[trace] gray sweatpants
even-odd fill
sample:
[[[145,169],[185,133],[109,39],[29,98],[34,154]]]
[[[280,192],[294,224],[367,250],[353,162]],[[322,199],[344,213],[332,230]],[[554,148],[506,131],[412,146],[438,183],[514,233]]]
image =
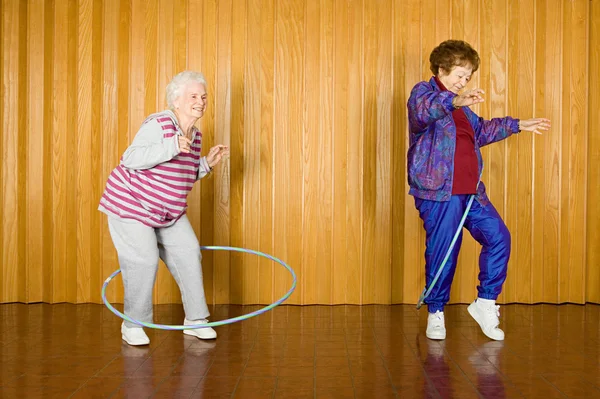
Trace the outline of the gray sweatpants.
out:
[[[186,215],[183,215],[178,221],[169,227],[153,228],[136,221],[108,217],[109,230],[118,255],[124,287],[124,314],[136,320],[152,323],[153,313],[152,294],[158,267],[159,257],[164,261],[179,287],[181,293],[186,319],[191,320],[206,319],[209,315],[203,284],[200,247],[194,231]],[[126,327],[139,327],[138,325],[125,321]]]

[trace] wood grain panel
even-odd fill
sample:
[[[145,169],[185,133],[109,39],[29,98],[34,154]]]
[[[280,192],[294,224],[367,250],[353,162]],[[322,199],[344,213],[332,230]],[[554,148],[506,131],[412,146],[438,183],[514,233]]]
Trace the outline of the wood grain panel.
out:
[[[363,35],[365,27],[363,18],[364,12],[364,0],[348,0],[348,25],[349,29],[348,42],[348,109],[347,132],[347,200],[346,213],[347,217],[346,232],[346,244],[348,272],[345,286],[347,303],[363,303],[363,275],[362,270],[365,262],[362,245],[364,234],[363,211],[363,162],[365,106],[364,79],[365,66],[362,54],[364,50]]]
[[[592,71],[600,71],[600,52],[592,50],[600,47],[600,3],[592,0],[589,11],[589,62],[588,73],[589,89],[589,98],[587,140],[587,150],[588,158],[587,167],[588,179],[586,189],[587,193],[586,202],[586,231],[587,239],[586,254],[587,258],[586,267],[586,301],[600,303],[600,266],[600,253],[597,249],[600,245],[600,210],[596,203],[600,197],[600,134],[600,113],[592,111],[600,108],[600,76]]]
[[[441,41],[451,38],[467,40],[480,54],[481,64],[469,86],[486,90],[486,102],[473,108],[480,116],[551,117],[554,128],[540,137],[526,131],[483,149],[487,192],[512,233],[513,249],[501,302],[600,302],[600,269],[595,249],[600,243],[598,216],[599,159],[598,78],[599,9],[597,1],[437,0],[224,0],[103,0],[3,0],[0,15],[0,83],[2,138],[0,142],[1,275],[0,302],[100,302],[101,281],[119,266],[104,214],[96,210],[107,178],[148,114],[165,109],[165,87],[175,74],[187,68],[205,73],[210,104],[198,125],[203,134],[203,153],[216,143],[230,144],[232,156],[196,185],[189,197],[188,215],[202,245],[231,245],[260,250],[285,260],[298,274],[298,287],[288,304],[415,303],[424,285],[424,231],[412,198],[407,194],[406,161],[408,138],[406,102],[415,83],[430,78],[429,54]],[[283,295],[291,283],[288,272],[270,260],[248,255],[203,251],[203,269],[206,293],[209,303],[269,304]],[[450,301],[470,303],[476,292],[480,246],[465,233]],[[156,303],[181,303],[181,296],[173,278],[161,262],[154,294]],[[123,285],[118,278],[107,294],[112,302],[123,301]]]
[[[67,253],[67,239],[68,227],[66,221],[68,212],[67,208],[68,186],[66,169],[68,160],[67,141],[70,136],[65,134],[54,134],[52,146],[52,213],[53,217],[52,224],[52,239],[53,257],[51,261],[52,266],[53,295],[52,302],[63,302],[69,300],[68,292],[71,288],[66,277],[68,272]],[[62,24],[54,26],[54,51],[52,55],[54,62],[53,125],[52,132],[68,132],[67,124],[68,66],[67,37],[69,32],[67,28],[73,21],[69,21],[68,8],[69,4],[65,2],[56,2],[54,9],[56,21],[67,21]]]
[[[349,49],[349,11],[347,2],[335,1],[333,8],[333,69],[332,73],[333,85],[333,94],[332,102],[333,106],[332,157],[332,200],[332,267],[331,272],[333,276],[331,283],[332,297],[332,303],[347,303],[347,291],[346,286],[349,276],[349,266],[346,248],[348,234],[347,209],[348,191],[347,187],[348,175],[348,141],[349,133],[348,116],[349,104],[352,100],[348,98],[349,78],[349,65],[347,57]]]
[[[21,16],[23,4],[5,1],[2,5],[2,60],[3,64],[2,75],[2,159],[0,187],[2,191],[2,210],[3,214],[2,227],[2,264],[9,267],[3,267],[0,297],[6,302],[10,298],[21,301],[26,301],[25,283],[26,275],[24,268],[18,267],[23,244],[18,240],[22,230],[19,225],[20,207],[19,188],[20,156],[19,151],[21,144],[19,129],[23,128],[21,120],[25,120],[22,115],[24,109],[20,107],[22,102],[20,90],[25,82],[20,82],[20,72],[21,52],[26,50],[21,47],[22,30],[26,29],[26,25],[22,25]]]
[[[566,275],[567,284],[563,286],[561,281],[559,301],[564,302],[574,301],[578,303],[585,303],[585,294],[581,288],[585,282],[585,253],[587,242],[585,223],[581,223],[585,218],[585,204],[587,173],[586,134],[588,130],[586,114],[586,108],[589,101],[587,89],[588,85],[587,79],[589,59],[589,51],[581,51],[582,48],[590,48],[588,43],[589,27],[589,2],[582,0],[565,4],[565,33],[569,34],[569,41],[565,40],[564,46],[569,51],[563,58],[564,62],[569,64],[569,74],[564,68],[563,75],[563,84],[568,83],[569,103],[568,108],[564,98],[562,104],[562,108],[568,115],[569,125],[563,129],[563,138],[569,137],[569,148],[562,147],[563,156],[567,156],[568,162],[566,171],[563,162],[563,175],[568,183],[563,188],[561,196],[568,199],[563,203],[566,207],[562,214],[567,214],[567,226],[563,226],[561,233],[561,249],[561,276]],[[567,254],[565,259],[563,253]]]
[[[403,26],[407,24],[406,15],[406,4],[392,2],[392,9],[390,14],[392,18],[392,53],[392,81],[391,124],[390,144],[391,148],[390,171],[391,199],[391,273],[390,277],[391,303],[401,300],[403,292],[403,274],[405,270],[403,260],[403,244],[405,237],[404,223],[405,195],[405,188],[404,178],[406,171],[404,160],[407,149],[405,144],[407,135],[407,119],[405,89],[404,81],[405,71],[403,60],[406,56],[406,40],[403,34]]]
[[[544,157],[544,170],[543,175],[544,187],[543,196],[544,204],[542,208],[544,221],[542,258],[544,267],[543,282],[543,297],[546,302],[558,296],[559,262],[560,244],[559,246],[560,229],[564,226],[560,225],[560,214],[561,180],[567,177],[561,176],[561,162],[560,153],[561,129],[554,128],[549,134],[544,135],[543,145]],[[562,82],[561,71],[562,67],[561,62],[563,48],[562,41],[563,25],[561,15],[563,8],[552,4],[546,3],[545,7],[538,10],[546,22],[543,43],[546,49],[544,63],[537,66],[544,69],[546,91],[542,101],[544,105],[544,115],[552,120],[557,127],[563,127],[560,106],[562,94],[561,86]]]
[[[259,135],[260,143],[259,157],[260,167],[260,192],[258,209],[260,221],[259,242],[261,252],[274,254],[274,195],[273,183],[275,174],[274,169],[274,126],[275,116],[274,112],[275,56],[275,0],[261,0],[259,25],[260,29],[260,52],[258,56],[260,63],[260,131]],[[269,260],[261,258],[259,263],[260,269],[258,277],[260,303],[271,303],[275,300],[274,272],[279,266]],[[253,24],[249,21],[249,33]],[[257,114],[248,114],[250,118]],[[252,9],[249,3],[248,10]]]
[[[274,126],[274,199],[274,255],[284,260],[296,271],[299,287],[287,302],[293,304],[303,303],[303,286],[307,283],[302,266],[303,230],[302,218],[303,204],[302,190],[303,184],[302,155],[304,94],[303,81],[305,22],[305,5],[303,0],[294,2],[276,2],[275,7],[275,66],[274,111],[275,115]],[[277,267],[274,271],[273,289],[275,297],[284,292],[284,287],[290,287],[290,279],[287,271]]]
[[[45,265],[44,250],[45,245],[43,223],[40,229],[40,222],[44,217],[44,169],[47,165],[48,157],[44,152],[44,143],[50,137],[44,125],[44,107],[46,99],[44,95],[45,79],[46,72],[44,62],[46,26],[44,26],[46,8],[43,1],[39,0],[28,5],[27,16],[27,115],[27,152],[28,156],[26,169],[27,173],[25,182],[27,186],[26,197],[26,232],[27,236],[26,247],[39,249],[26,251],[26,302],[39,302],[47,299],[44,285],[44,281],[50,268]]]
[[[244,218],[244,190],[245,186],[244,176],[245,168],[244,162],[249,156],[245,149],[245,103],[244,95],[246,91],[244,70],[246,62],[246,54],[245,49],[247,45],[246,31],[247,11],[245,2],[237,2],[232,6],[231,39],[230,47],[231,77],[230,99],[231,105],[231,128],[229,141],[232,155],[224,164],[228,164],[230,168],[229,188],[230,210],[229,230],[230,234],[229,243],[236,247],[244,247],[246,226]],[[252,275],[245,274],[244,269],[245,261],[249,265],[257,260],[254,256],[233,252],[230,259],[230,279],[229,284],[231,288],[229,300],[233,303],[244,303],[246,298],[253,298],[256,285],[252,282],[257,276],[255,267]]]
[[[233,5],[231,0],[217,1],[216,18],[217,25],[216,52],[216,68],[214,92],[215,100],[215,121],[214,136],[215,144],[231,145],[231,92],[232,88],[231,73],[232,17],[232,9]],[[214,228],[214,244],[219,245],[230,245],[230,179],[231,175],[228,162],[225,162],[215,173],[214,213],[215,217]],[[231,288],[230,281],[230,253],[223,251],[219,251],[213,255],[215,260],[214,278],[215,300],[218,303],[228,302],[231,297],[230,292]]]
[[[78,0],[77,33],[78,40],[77,57],[77,96],[76,100],[77,112],[76,141],[77,145],[76,174],[77,221],[76,225],[77,275],[77,302],[90,302],[90,283],[99,283],[91,279],[92,256],[91,251],[92,234],[91,227],[91,214],[92,210],[91,203],[96,200],[92,195],[90,184],[92,180],[92,164],[97,163],[96,154],[92,150],[92,76],[92,43],[93,3],[89,0]]]
[[[248,154],[260,154],[261,148],[261,126],[262,122],[261,107],[261,27],[262,3],[257,0],[250,0],[247,5],[245,26],[247,34],[245,43],[246,47],[243,77],[237,77],[245,82],[244,90],[239,95],[243,96],[243,122],[244,130],[237,133],[243,141],[243,162],[239,177],[243,192],[243,201],[241,210],[243,214],[242,230],[243,240],[240,245],[249,249],[259,250],[261,237],[260,228],[260,220],[261,212],[260,205],[261,173],[260,156],[252,156]],[[248,303],[261,303],[260,294],[264,288],[263,283],[270,284],[270,275],[266,279],[257,277],[263,273],[260,257],[249,256],[242,262],[242,274],[236,277],[242,280],[244,293],[242,303],[245,299]]]
[[[403,210],[404,216],[404,224],[399,227],[404,229],[404,240],[402,244],[403,257],[402,261],[404,269],[401,274],[402,284],[402,292],[399,302],[416,303],[425,285],[425,260],[424,256],[425,246],[425,234],[422,222],[415,207],[413,198],[407,194],[409,189],[405,175],[395,177],[403,180],[406,200]],[[412,89],[415,84],[423,79],[422,62],[423,57],[428,58],[432,49],[424,49],[415,42],[417,38],[422,38],[420,33],[422,28],[420,0],[412,0],[404,4],[406,9],[401,12],[406,18],[402,31],[402,36],[406,42],[406,52],[401,59],[404,67],[404,104],[408,101]],[[409,142],[408,122],[404,130],[404,141],[407,151]],[[406,156],[402,155],[402,163],[406,165]],[[427,70],[429,70],[429,64],[427,64]],[[395,87],[395,91],[400,89]],[[408,252],[407,248],[412,248]],[[398,301],[394,297],[394,302]]]
[[[533,168],[532,159],[534,139],[539,139],[530,133],[519,134],[513,140],[517,143],[516,158],[509,159],[510,164],[516,161],[516,175],[511,176],[511,181],[517,183],[511,186],[513,190],[509,195],[513,203],[516,219],[511,227],[512,241],[512,261],[510,262],[507,280],[507,293],[506,300],[526,303],[530,302],[532,293],[530,284],[522,284],[523,281],[530,281],[532,270],[532,244]],[[526,119],[534,116],[533,107],[534,89],[534,50],[535,46],[534,23],[534,3],[509,1],[509,42],[511,67],[509,71],[509,95],[508,114]]]

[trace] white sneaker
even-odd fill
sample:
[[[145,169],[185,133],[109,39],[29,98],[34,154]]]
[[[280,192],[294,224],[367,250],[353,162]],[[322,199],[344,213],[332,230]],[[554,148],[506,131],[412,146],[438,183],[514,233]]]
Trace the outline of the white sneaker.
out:
[[[446,333],[444,317],[444,313],[438,310],[434,313],[429,313],[426,333],[427,338],[434,340],[444,340],[446,337]]]
[[[189,335],[194,336],[200,339],[216,339],[217,335],[216,331],[210,327],[202,327],[204,328],[190,329],[183,330],[183,333]],[[184,318],[184,326],[191,325],[196,325],[205,324],[209,322],[205,319],[194,321],[190,321]]]
[[[144,332],[143,328],[139,327],[135,327],[131,328],[126,326],[123,321],[121,328],[122,335],[122,339],[128,344],[134,346],[148,345],[150,341],[148,337]]]
[[[493,340],[502,341],[505,336],[503,331],[498,328],[499,324],[499,317],[500,315],[499,310],[500,306],[496,305],[494,300],[488,300],[480,298],[477,298],[473,303],[468,306],[468,312],[477,322],[486,336]]]

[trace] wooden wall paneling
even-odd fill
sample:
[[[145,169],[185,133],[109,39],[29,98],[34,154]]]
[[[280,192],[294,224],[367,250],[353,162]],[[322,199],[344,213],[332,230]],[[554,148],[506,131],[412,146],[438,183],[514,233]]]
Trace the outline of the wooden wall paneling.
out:
[[[531,134],[524,132],[511,139],[516,142],[517,149],[513,159],[509,159],[509,163],[516,163],[516,175],[511,177],[516,184],[512,186],[514,191],[506,193],[510,196],[509,201],[516,200],[516,219],[511,227],[512,246],[511,261],[509,265],[507,284],[511,294],[506,299],[524,303],[529,302],[531,297],[531,284],[523,284],[523,281],[530,281],[532,270],[531,260],[532,246],[532,236],[533,172],[533,140],[538,139]],[[534,50],[535,46],[534,37],[534,3],[527,3],[510,0],[509,5],[509,12],[510,20],[508,28],[510,53],[509,86],[508,113],[524,120],[533,117],[533,97],[535,88],[534,75]]]
[[[259,172],[260,186],[259,205],[259,240],[260,251],[270,254],[274,254],[274,192],[273,183],[275,178],[274,165],[275,155],[274,151],[275,119],[274,97],[275,89],[275,25],[275,0],[261,0],[260,9],[259,31],[260,37],[260,51],[258,55],[260,62],[260,111],[259,156],[260,168]],[[272,303],[275,298],[274,271],[280,266],[267,259],[261,258],[259,262],[260,271],[259,276],[259,303]],[[298,269],[295,264],[293,268]]]
[[[302,302],[315,303],[319,300],[317,290],[323,279],[327,280],[329,270],[317,264],[326,261],[320,258],[319,254],[325,244],[319,240],[320,236],[319,232],[326,227],[327,220],[319,220],[319,208],[327,203],[327,199],[320,196],[319,188],[320,184],[319,157],[326,151],[321,151],[322,141],[319,112],[321,108],[328,105],[321,103],[321,95],[324,88],[320,81],[320,52],[321,40],[326,39],[321,34],[322,13],[323,9],[317,0],[305,0],[304,29],[304,43],[303,76],[291,77],[299,80],[302,86],[305,99],[315,99],[315,101],[306,101],[300,105],[302,112],[303,128],[301,132],[290,132],[291,136],[299,135],[302,143],[301,153],[302,177],[301,185],[302,199],[302,263],[299,267],[302,271],[301,298]]]
[[[560,210],[561,184],[564,177],[560,175],[561,167],[561,138],[564,134],[560,104],[563,99],[562,94],[562,64],[561,60],[563,53],[562,31],[564,27],[561,15],[563,11],[564,3],[560,7],[547,3],[545,8],[537,10],[545,13],[546,22],[544,36],[544,43],[546,48],[545,61],[541,67],[545,67],[545,85],[547,89],[543,100],[545,115],[553,121],[555,128],[548,134],[543,136],[544,160],[544,204],[543,208],[544,216],[543,275],[544,289],[543,300],[550,302],[557,299],[558,295],[560,236],[560,230],[562,226],[560,222]]]
[[[44,26],[46,8],[43,1],[38,0],[29,4],[27,8],[27,64],[26,68],[27,90],[27,122],[26,126],[27,146],[27,160],[25,181],[26,185],[26,248],[37,249],[26,251],[25,302],[38,302],[45,299],[44,281],[45,273],[49,268],[45,262],[43,249],[45,245],[44,234],[44,187],[43,183],[44,169],[47,158],[44,153],[44,144],[50,131],[44,130],[44,106],[46,99],[44,95],[45,79],[44,59],[46,26]]]
[[[214,142],[230,146],[231,137],[231,113],[232,109],[231,96],[232,85],[231,68],[232,22],[232,1],[217,1],[216,19],[217,25],[216,50],[215,99],[215,115]],[[229,163],[225,162],[216,172],[214,178],[215,189],[214,204],[215,208],[214,241],[215,245],[229,245],[231,240],[230,225],[231,217],[230,210],[230,174]],[[214,273],[215,303],[228,303],[230,299],[230,253],[223,251],[219,251],[214,254]]]
[[[260,201],[262,172],[260,163],[262,114],[261,109],[261,29],[262,3],[257,0],[250,0],[247,5],[246,12],[247,17],[245,22],[247,31],[245,44],[246,48],[243,75],[244,88],[243,97],[244,106],[243,121],[244,130],[238,133],[243,139],[243,152],[244,156],[239,178],[242,182],[243,195],[242,204],[243,219],[242,223],[243,229],[242,246],[259,251],[261,238],[260,222],[261,212],[261,205]],[[261,292],[266,284],[270,283],[270,276],[263,278],[263,267],[270,269],[268,262],[263,265],[260,258],[252,255],[244,256],[241,274],[237,278],[243,281],[244,302],[253,304],[260,303]]]
[[[87,210],[90,214],[90,255],[91,259],[89,293],[89,302],[101,302],[101,286],[104,280],[102,272],[102,257],[103,253],[102,242],[102,229],[104,218],[102,214],[97,211],[98,202],[102,194],[105,183],[102,179],[102,138],[103,134],[102,125],[102,111],[104,92],[102,73],[103,69],[103,21],[104,15],[102,2],[93,2],[92,19],[92,30],[91,91],[91,129],[89,133],[91,137],[90,150],[92,154],[92,159],[90,169],[90,180],[89,184],[90,192],[87,205]]]
[[[376,245],[377,240],[386,240],[385,232],[377,230],[377,217],[379,188],[377,183],[378,173],[378,164],[377,141],[379,132],[378,107],[379,82],[378,65],[378,34],[381,21],[377,12],[377,5],[367,1],[363,4],[364,31],[363,36],[364,80],[363,84],[364,96],[363,100],[364,116],[363,124],[364,128],[363,168],[362,208],[364,233],[362,244],[364,257],[361,272],[363,303],[369,303],[373,300],[377,278],[373,269],[377,260]]]
[[[247,60],[246,55],[247,39],[246,35],[247,27],[247,14],[246,1],[234,3],[231,10],[232,16],[231,51],[230,56],[231,68],[231,125],[229,142],[233,156],[227,161],[230,171],[229,185],[230,211],[230,245],[237,247],[244,247],[246,226],[244,218],[244,194],[245,172],[244,163],[247,158],[255,155],[245,152],[245,101],[246,83],[244,70]],[[245,303],[249,302],[247,295],[253,296],[256,289],[257,273],[246,274],[245,266],[250,262],[256,262],[255,256],[232,252],[230,256],[230,303]]]
[[[52,163],[52,195],[51,199],[53,207],[52,236],[53,258],[51,263],[53,267],[53,294],[52,298],[53,302],[62,302],[70,300],[67,294],[68,282],[66,278],[68,265],[67,260],[67,229],[66,218],[68,210],[66,209],[68,192],[67,187],[68,183],[66,174],[68,154],[66,143],[70,136],[65,134],[53,134]],[[55,45],[53,49],[54,69],[54,92],[53,99],[54,123],[52,127],[52,132],[68,132],[67,122],[67,89],[68,65],[68,46],[64,44],[67,40],[69,22],[68,9],[69,4],[65,2],[56,2],[54,20],[59,21],[67,21],[63,24],[55,23],[54,28]]]
[[[511,231],[513,248],[508,277],[500,302],[569,302],[600,301],[600,279],[593,244],[599,240],[595,209],[598,156],[594,139],[600,124],[592,111],[597,102],[597,68],[598,8],[594,1],[520,2],[513,0],[389,0],[377,2],[328,0],[168,1],[111,0],[27,1],[3,0],[0,18],[1,123],[0,206],[4,212],[0,231],[2,270],[0,301],[99,302],[101,281],[119,266],[105,218],[96,208],[107,179],[147,115],[166,108],[165,89],[174,74],[189,68],[206,74],[210,105],[198,125],[203,133],[204,154],[217,142],[231,145],[232,155],[196,186],[189,197],[189,217],[202,245],[231,245],[255,248],[282,258],[297,271],[299,285],[289,304],[386,303],[414,303],[424,286],[424,231],[406,182],[407,121],[406,102],[414,84],[431,76],[428,57],[434,47],[447,38],[466,39],[480,54],[482,63],[469,86],[486,90],[486,102],[473,108],[481,117],[549,117],[554,128],[540,137],[525,132],[483,149],[486,166],[484,178],[490,197]],[[272,262],[251,255],[203,252],[205,287],[209,303],[271,303],[289,288],[288,272]],[[480,246],[465,232],[450,302],[470,302],[476,293]],[[155,293],[156,303],[180,303],[181,296],[173,278],[161,262]],[[107,293],[112,302],[122,301],[122,285],[119,278]]]
[[[392,233],[390,216],[392,211],[391,196],[391,129],[392,125],[391,116],[391,107],[393,98],[392,65],[392,41],[390,33],[392,29],[392,8],[391,1],[380,4],[377,10],[377,18],[380,22],[378,27],[377,78],[377,101],[376,178],[376,190],[377,194],[376,209],[376,221],[375,262],[372,274],[376,278],[373,286],[374,292],[371,301],[377,303],[391,303],[391,259],[392,253],[391,249]]]
[[[408,135],[407,124],[407,99],[406,90],[410,90],[405,84],[406,67],[405,60],[407,53],[407,38],[404,27],[410,23],[407,17],[408,7],[404,2],[393,1],[390,15],[392,16],[392,43],[391,58],[392,66],[391,75],[392,79],[391,118],[391,130],[390,134],[391,148],[390,170],[391,202],[390,218],[391,228],[391,266],[390,285],[391,303],[400,301],[405,292],[403,285],[403,276],[406,271],[404,260],[405,220],[404,209],[410,205],[406,200],[406,154],[407,150],[406,139]]]
[[[303,195],[304,199],[303,220],[304,232],[302,241],[303,245],[302,269],[306,283],[302,285],[304,303],[331,303],[332,269],[331,257],[332,205],[331,153],[332,155],[331,130],[332,96],[331,77],[332,37],[332,14],[333,4],[326,1],[314,1],[309,0],[306,4],[305,30],[306,34],[304,69],[304,94],[307,99],[312,98],[317,100],[304,102],[304,128],[302,133],[303,149]]]
[[[586,233],[587,237],[586,256],[586,301],[600,303],[600,253],[597,249],[600,245],[600,211],[597,205],[600,195],[600,134],[600,113],[595,111],[600,108],[600,76],[592,71],[600,71],[600,54],[597,50],[600,46],[600,5],[598,1],[591,1],[589,5],[589,65],[588,69],[589,91],[587,150],[588,157],[587,170],[588,175],[587,183],[586,216],[582,221],[587,227]]]
[[[3,212],[2,229],[2,246],[1,259],[3,266],[0,296],[3,301],[24,301],[26,297],[25,282],[26,276],[25,269],[19,266],[23,244],[20,241],[20,216],[22,212],[19,199],[22,192],[19,186],[20,166],[24,167],[22,155],[19,151],[22,139],[18,129],[23,129],[25,118],[22,114],[26,108],[20,106],[25,98],[21,90],[26,82],[20,82],[25,75],[19,71],[23,58],[21,53],[26,50],[25,43],[21,43],[23,32],[26,36],[26,20],[22,21],[21,16],[28,4],[9,2],[4,1],[2,5],[2,88],[2,144],[0,148],[3,153],[0,170],[2,176],[0,182],[0,203]],[[21,66],[26,69],[25,65]]]
[[[335,304],[347,303],[348,293],[346,287],[349,276],[349,262],[346,243],[349,235],[347,219],[348,189],[348,140],[349,134],[348,115],[349,103],[355,99],[349,99],[349,63],[347,57],[349,50],[349,9],[347,1],[335,1],[333,7],[333,68],[332,72],[333,86],[332,102],[333,106],[332,157],[332,194],[333,198],[332,207],[332,255],[331,272],[333,276],[331,281],[332,301]]]
[[[402,180],[405,194],[404,219],[404,240],[402,244],[404,270],[402,274],[402,285],[403,293],[399,302],[416,303],[425,285],[425,234],[419,214],[414,204],[414,198],[408,194],[409,187],[406,172],[404,175],[394,177]],[[408,114],[407,105],[413,86],[427,76],[431,77],[431,72],[426,73],[429,69],[429,63],[425,64],[421,61],[425,56],[428,62],[431,49],[420,46],[422,24],[420,0],[412,0],[404,4],[406,9],[402,14],[406,16],[406,22],[403,26],[402,34],[406,41],[406,52],[402,60],[404,67],[404,111],[407,119]],[[406,166],[406,154],[409,144],[409,132],[407,124],[402,135],[406,149],[402,157],[402,162]],[[408,252],[406,248],[413,248]]]
[[[363,18],[365,4],[365,0],[348,0],[348,87],[347,152],[347,173],[346,244],[348,271],[345,285],[346,293],[346,299],[348,303],[360,304],[364,303],[363,292],[363,269],[365,262],[363,247],[364,228],[363,217],[363,187],[364,166],[362,157],[364,146],[365,94],[364,90],[365,70],[363,33],[365,28],[365,22]]]
[[[303,105],[305,101],[303,90],[303,67],[305,53],[303,43],[305,35],[305,6],[304,1],[276,3],[275,16],[275,98],[274,111],[275,115],[274,128],[274,168],[275,172],[274,191],[274,255],[285,261],[296,271],[299,287],[288,300],[289,304],[302,304],[303,284],[307,283],[304,276],[301,252],[303,235],[302,216],[302,186],[303,182],[302,167],[302,153]],[[288,272],[277,268],[274,272],[274,290],[289,286]]]
[[[52,198],[52,177],[53,173],[52,162],[53,128],[54,104],[53,98],[54,88],[53,54],[54,40],[54,2],[50,0],[44,2],[44,36],[43,40],[44,46],[43,63],[38,64],[36,69],[43,67],[44,79],[43,88],[38,88],[37,94],[43,96],[43,123],[40,127],[44,130],[43,139],[43,155],[44,162],[43,171],[40,175],[42,180],[43,196],[41,200],[43,204],[42,230],[44,239],[41,249],[43,261],[42,282],[42,301],[47,302],[53,302],[52,288],[53,284],[52,273],[53,268],[52,228],[53,209]]]
[[[79,0],[77,20],[72,21],[77,23],[77,72],[75,76],[77,83],[77,95],[76,100],[77,118],[76,133],[72,138],[76,143],[76,188],[77,208],[76,237],[75,245],[77,252],[76,272],[77,292],[77,302],[90,302],[92,257],[91,250],[92,243],[91,216],[92,191],[89,186],[91,180],[92,164],[97,163],[96,155],[92,151],[92,76],[92,45],[93,3],[88,0]]]
[[[546,168],[544,146],[550,135],[555,133],[559,121],[553,120],[554,126],[553,131],[541,137],[532,137],[533,163],[532,176],[533,180],[532,229],[532,250],[531,261],[534,266],[530,280],[532,287],[532,297],[539,298],[538,301],[543,300],[544,296],[544,275],[546,274],[544,252],[544,243],[545,217],[544,213],[545,199],[544,194],[546,190],[544,172]],[[552,117],[547,112],[545,104],[545,98],[547,94],[547,88],[545,84],[546,76],[545,63],[534,62],[534,70],[535,94],[533,99],[534,109],[534,117]],[[546,18],[545,1],[535,1],[534,15],[535,25],[534,37],[536,41],[534,57],[535,61],[544,60],[546,56],[546,40],[540,39],[545,37],[545,32],[547,23]]]
[[[587,89],[588,85],[587,79],[589,59],[589,22],[587,18],[589,14],[589,2],[584,0],[565,3],[564,26],[563,85],[570,89],[564,91],[568,96],[564,94],[561,106],[563,113],[563,143],[562,150],[563,162],[562,167],[563,185],[561,195],[562,199],[561,222],[560,281],[559,302],[585,303],[585,293],[581,288],[585,283],[585,250],[587,243],[585,223],[585,204],[587,173],[587,133],[589,131],[587,117],[587,106],[589,102]]]

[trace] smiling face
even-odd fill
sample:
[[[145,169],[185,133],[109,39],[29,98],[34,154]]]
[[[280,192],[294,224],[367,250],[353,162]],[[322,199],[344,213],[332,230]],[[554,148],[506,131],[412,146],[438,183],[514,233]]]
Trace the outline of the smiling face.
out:
[[[173,102],[178,114],[185,119],[198,119],[202,117],[206,109],[207,103],[207,94],[205,85],[198,82],[189,82],[182,91],[180,96]]]
[[[465,88],[465,87],[470,80],[472,75],[472,66],[468,65],[464,66],[456,66],[449,72],[442,68],[439,69],[438,78],[446,88],[448,90],[454,93],[459,94],[460,91]]]

